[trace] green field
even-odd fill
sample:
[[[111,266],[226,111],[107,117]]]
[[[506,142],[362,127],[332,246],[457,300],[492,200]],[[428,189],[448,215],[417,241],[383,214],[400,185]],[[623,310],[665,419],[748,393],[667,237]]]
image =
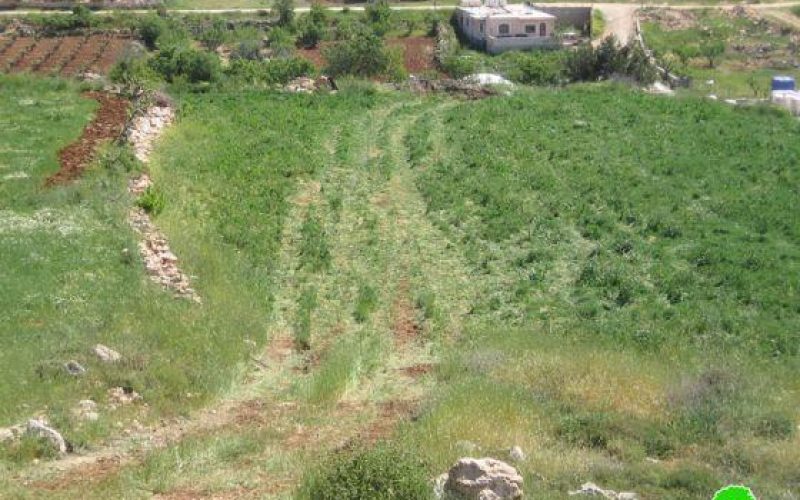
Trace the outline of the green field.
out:
[[[99,474],[42,472],[26,462],[42,450],[31,446],[4,450],[7,492],[59,498],[176,495],[290,496],[310,470],[335,449],[366,438],[387,439],[421,457],[430,478],[467,453],[507,458],[508,448],[519,444],[529,457],[519,464],[529,493],[557,499],[589,479],[609,488],[638,491],[643,498],[707,498],[726,483],[747,483],[763,499],[798,493],[799,314],[796,277],[800,274],[797,211],[797,121],[768,108],[737,109],[692,98],[667,99],[609,85],[576,86],[560,90],[519,89],[514,95],[475,102],[376,92],[359,83],[329,96],[231,90],[178,95],[180,121],[165,135],[149,168],[167,203],[157,219],[203,299],[202,306],[175,300],[147,280],[139,264],[119,259],[122,247],[134,248],[134,235],[125,223],[127,169],[141,168],[112,148],[76,186],[44,190],[40,179],[55,168],[55,150],[76,136],[93,105],[59,82],[3,78],[3,119],[25,125],[3,139],[2,173],[27,171],[30,179],[4,180],[4,284],[2,336],[9,341],[3,360],[3,425],[45,410],[84,454],[103,449],[103,437],[115,432],[115,422],[189,413],[196,426],[177,443]],[[101,405],[101,419],[88,428],[70,420],[68,408],[84,396],[102,401],[108,386],[130,384],[150,406],[112,412]],[[87,347],[99,341],[120,349],[127,362],[109,369],[92,362]],[[74,358],[90,368],[78,381],[60,374],[59,363]],[[424,376],[408,376],[407,370],[432,364],[437,367]],[[412,405],[414,421],[389,410]],[[61,225],[36,215],[47,209]],[[62,120],[65,126],[50,132],[52,119]],[[215,412],[190,412],[206,404]],[[25,487],[25,478],[45,481]]]

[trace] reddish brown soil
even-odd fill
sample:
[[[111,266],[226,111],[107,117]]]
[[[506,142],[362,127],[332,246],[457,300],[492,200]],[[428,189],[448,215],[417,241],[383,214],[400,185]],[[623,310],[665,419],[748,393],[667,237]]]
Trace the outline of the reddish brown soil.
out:
[[[429,373],[433,371],[435,365],[430,363],[424,363],[422,364],[418,364],[406,367],[400,369],[401,372],[410,377],[415,378],[422,376]]]
[[[27,71],[44,59],[57,47],[58,40],[54,38],[47,38],[41,40],[32,47],[32,49],[27,52],[15,62],[11,70],[15,72]]]
[[[402,47],[404,56],[404,63],[406,70],[413,74],[417,74],[424,71],[435,70],[434,55],[435,39],[427,37],[407,37],[387,40],[386,44],[390,47]],[[321,45],[314,49],[298,49],[298,55],[310,61],[318,69],[324,69],[326,62],[322,54],[322,48],[330,45],[330,42]]]
[[[92,159],[98,146],[103,142],[117,138],[122,133],[127,119],[128,101],[124,99],[97,92],[84,93],[85,97],[96,99],[100,103],[100,107],[94,119],[84,130],[81,137],[75,142],[67,146],[59,152],[60,170],[47,179],[46,184],[50,185],[67,183],[79,177],[83,170]]]
[[[402,47],[404,55],[404,64],[407,71],[413,74],[418,74],[422,72],[435,70],[434,57],[435,39],[427,37],[406,37],[402,38],[389,40],[387,43],[390,47]]]
[[[393,326],[392,327],[396,343],[399,345],[404,345],[414,341],[421,332],[421,328],[417,321],[416,309],[410,299],[409,288],[409,284],[407,280],[401,280],[398,286],[395,300],[392,309]]]
[[[378,418],[369,426],[358,434],[361,442],[373,444],[383,439],[390,437],[399,422],[403,420],[413,419],[419,410],[419,402],[414,400],[391,400],[381,405]]]
[[[100,74],[107,74],[115,63],[120,59],[131,42],[127,37],[100,34],[87,36],[44,37],[40,38],[28,37],[0,37],[0,70],[16,72],[29,71],[44,74],[58,73],[64,76],[74,76],[88,70]]]
[[[26,53],[34,45],[35,40],[31,38],[16,38],[0,55],[0,69],[4,70],[8,70],[13,67],[14,63]]]

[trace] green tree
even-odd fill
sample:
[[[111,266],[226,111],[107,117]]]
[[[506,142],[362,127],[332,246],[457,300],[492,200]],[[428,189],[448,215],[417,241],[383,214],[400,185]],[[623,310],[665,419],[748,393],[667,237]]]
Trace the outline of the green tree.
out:
[[[309,14],[301,18],[299,24],[299,40],[302,45],[306,47],[316,47],[320,41],[324,38],[327,24],[327,11],[320,3],[316,2],[312,6]]]
[[[700,54],[707,59],[709,69],[710,68],[714,68],[718,62],[719,58],[725,53],[725,46],[724,41],[716,40],[703,43],[700,47]]]
[[[391,62],[390,57],[384,46],[382,39],[372,32],[367,30],[362,30],[352,38],[327,48],[323,52],[328,64],[327,72],[332,76],[349,75],[367,77],[385,74],[389,69]]]
[[[156,48],[157,41],[165,31],[167,27],[164,19],[155,15],[151,15],[143,18],[139,23],[137,30],[146,47],[152,50]]]
[[[274,0],[273,7],[274,11],[277,12],[278,16],[277,24],[282,27],[291,27],[293,24],[295,16],[295,5],[294,0]]]
[[[373,2],[368,4],[365,10],[365,16],[368,23],[377,36],[382,37],[391,29],[392,11],[390,6],[388,0],[376,0]]]

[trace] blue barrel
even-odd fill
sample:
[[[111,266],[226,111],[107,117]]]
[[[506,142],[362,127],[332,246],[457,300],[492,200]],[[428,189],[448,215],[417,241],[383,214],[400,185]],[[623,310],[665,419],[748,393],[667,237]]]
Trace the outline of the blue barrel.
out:
[[[772,91],[791,91],[795,90],[795,81],[794,77],[788,76],[774,76],[772,79]]]

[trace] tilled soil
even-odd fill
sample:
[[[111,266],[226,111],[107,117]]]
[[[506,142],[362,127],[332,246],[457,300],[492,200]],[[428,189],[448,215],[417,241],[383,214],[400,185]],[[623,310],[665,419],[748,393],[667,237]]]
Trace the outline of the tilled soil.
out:
[[[83,96],[94,99],[100,103],[100,107],[94,119],[84,130],[80,138],[75,142],[67,146],[59,152],[60,170],[47,179],[46,186],[66,183],[78,178],[93,158],[98,146],[103,142],[118,138],[122,133],[128,118],[128,100],[99,92],[89,92]]]
[[[123,36],[106,34],[83,36],[35,37],[22,36],[14,37],[0,35],[0,71],[20,72],[25,71],[41,74],[59,74],[63,76],[77,76],[87,72],[99,74],[107,74],[113,66],[122,56],[130,45],[130,38]]]

